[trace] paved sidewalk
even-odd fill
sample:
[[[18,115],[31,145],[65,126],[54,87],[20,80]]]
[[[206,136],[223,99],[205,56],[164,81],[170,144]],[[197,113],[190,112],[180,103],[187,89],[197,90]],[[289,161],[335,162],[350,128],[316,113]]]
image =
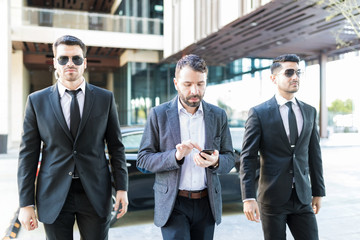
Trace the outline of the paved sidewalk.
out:
[[[14,215],[18,208],[19,203],[18,202],[17,182],[16,178],[17,168],[17,163],[18,149],[10,149],[7,154],[0,154],[0,188],[1,192],[0,203],[0,234],[1,239],[2,239],[7,229],[10,225],[10,221],[14,218]]]
[[[327,195],[323,200],[322,208],[317,217],[320,235],[320,240],[337,240],[360,239],[360,228],[358,227],[360,220],[360,169],[359,165],[360,151],[360,134],[335,134],[326,139],[321,140],[324,169],[324,173]],[[0,238],[4,236],[6,230],[18,207],[18,201],[16,177],[17,165],[17,149],[12,149],[6,154],[0,154],[0,187],[1,191],[0,204]],[[249,222],[242,213],[242,203],[224,204],[224,214],[222,223],[216,227],[214,240],[240,239],[247,240],[259,240],[263,239],[262,234],[261,224]],[[161,239],[161,230],[153,225],[153,210],[147,210],[127,213],[124,218],[118,221],[114,227],[110,229],[109,235],[109,239],[148,240]],[[41,240],[46,238],[41,223],[39,229],[29,232],[21,228],[17,239],[24,240]],[[74,239],[80,239],[77,228],[75,228]],[[288,231],[288,239],[293,239]]]

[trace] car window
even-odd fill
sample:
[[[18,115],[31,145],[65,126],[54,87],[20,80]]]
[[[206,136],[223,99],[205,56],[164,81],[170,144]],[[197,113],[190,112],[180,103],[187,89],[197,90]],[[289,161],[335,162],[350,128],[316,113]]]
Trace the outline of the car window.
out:
[[[140,142],[142,138],[142,133],[133,133],[135,134],[123,135],[122,140],[123,143],[125,147],[125,153],[137,153],[139,148]]]

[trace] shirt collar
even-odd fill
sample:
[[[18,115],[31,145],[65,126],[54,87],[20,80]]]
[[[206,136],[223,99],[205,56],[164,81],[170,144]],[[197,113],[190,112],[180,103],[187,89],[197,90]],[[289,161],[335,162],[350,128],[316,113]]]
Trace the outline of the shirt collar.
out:
[[[180,99],[178,96],[178,113],[180,114],[181,111],[185,113],[189,114],[191,114],[187,112],[187,111],[183,106],[180,101]],[[194,115],[201,114],[203,113],[203,109],[202,102],[201,100],[199,108],[197,110],[194,114]]]
[[[68,88],[67,88],[61,83],[62,82],[58,80],[57,82],[58,84],[58,89],[60,97],[64,97],[63,96],[65,92]],[[83,94],[85,94],[85,89],[86,83],[84,78],[83,80],[79,87],[76,89],[74,90],[81,89]]]
[[[283,97],[279,94],[277,93],[275,96],[277,102],[279,106],[283,106],[284,105],[289,101],[290,101],[295,105],[297,105],[297,102],[295,97],[294,97],[290,100],[288,100]]]

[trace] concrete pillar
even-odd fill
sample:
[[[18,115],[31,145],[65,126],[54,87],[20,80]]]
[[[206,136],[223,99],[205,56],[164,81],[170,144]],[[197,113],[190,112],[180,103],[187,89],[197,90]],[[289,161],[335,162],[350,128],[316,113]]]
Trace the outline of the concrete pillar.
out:
[[[127,65],[127,70],[126,74],[127,80],[126,78],[127,84],[127,100],[126,98],[127,106],[127,120],[126,124],[129,125],[131,124],[132,107],[131,103],[132,95],[131,97],[132,84],[131,77],[132,69],[132,65],[133,64],[129,63]]]
[[[10,20],[10,0],[0,0],[0,21],[2,26],[0,29],[0,35],[2,36],[0,39],[0,53],[2,57],[0,59],[0,70],[1,74],[0,83],[1,88],[0,89],[0,153],[7,153],[7,146],[9,130],[9,122],[10,117],[9,112],[9,89],[11,66],[11,43]]]
[[[320,77],[320,112],[319,110],[320,115],[320,119],[319,124],[320,122],[320,137],[323,138],[327,138],[328,136],[327,128],[328,124],[328,114],[326,102],[326,71],[327,57],[326,53],[322,52],[321,51],[319,59]]]
[[[110,91],[114,92],[114,74],[113,72],[109,72],[107,75],[107,79],[106,88],[107,89]]]
[[[29,93],[29,77],[27,69],[23,65],[23,51],[16,51],[12,53],[12,66],[17,66],[16,68],[12,68],[11,74],[10,89],[10,94],[9,98],[10,100],[9,107],[10,117],[11,121],[9,123],[9,147],[19,147],[21,136],[23,121],[24,108],[27,96]]]

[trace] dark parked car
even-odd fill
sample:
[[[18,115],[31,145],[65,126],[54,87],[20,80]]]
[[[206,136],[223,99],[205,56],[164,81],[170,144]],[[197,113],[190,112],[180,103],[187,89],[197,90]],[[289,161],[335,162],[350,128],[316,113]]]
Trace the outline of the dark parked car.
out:
[[[129,178],[129,189],[128,194],[129,204],[128,209],[129,211],[153,208],[154,206],[154,199],[153,186],[155,178],[155,174],[145,174],[139,171],[136,167],[136,162],[138,150],[144,129],[141,127],[124,127],[121,129],[122,133],[123,143],[125,147]],[[241,201],[240,181],[239,177],[240,157],[241,150],[244,131],[244,128],[230,128],[233,144],[234,151],[236,158],[235,163],[235,167],[227,174],[220,175],[220,180],[222,187],[222,194],[223,202]],[[115,212],[112,212],[111,226],[116,222]],[[113,188],[113,200],[115,200],[115,191]]]

